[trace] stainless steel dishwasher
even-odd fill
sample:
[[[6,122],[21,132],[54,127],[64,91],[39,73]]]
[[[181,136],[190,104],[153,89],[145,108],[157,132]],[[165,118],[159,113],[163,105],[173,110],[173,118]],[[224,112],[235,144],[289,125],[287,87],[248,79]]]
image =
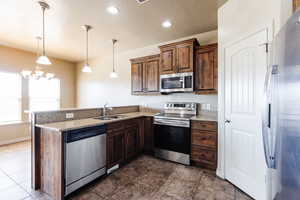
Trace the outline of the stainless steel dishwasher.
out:
[[[101,176],[106,173],[106,126],[105,125],[101,126],[98,126],[79,129],[65,132],[65,196],[66,196],[81,187]]]

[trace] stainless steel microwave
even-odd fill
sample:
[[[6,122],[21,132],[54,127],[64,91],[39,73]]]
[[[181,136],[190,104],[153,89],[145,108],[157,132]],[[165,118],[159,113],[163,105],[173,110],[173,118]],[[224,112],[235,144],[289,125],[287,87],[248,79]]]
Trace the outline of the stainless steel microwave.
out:
[[[160,75],[160,92],[163,93],[183,92],[193,92],[193,72],[189,72],[191,73],[180,73],[174,74]]]

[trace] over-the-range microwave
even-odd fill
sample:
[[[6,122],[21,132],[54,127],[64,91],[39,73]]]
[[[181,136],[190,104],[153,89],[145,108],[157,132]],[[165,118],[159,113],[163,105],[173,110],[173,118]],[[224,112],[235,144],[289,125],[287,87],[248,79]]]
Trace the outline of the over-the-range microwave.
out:
[[[160,75],[160,92],[163,93],[185,92],[193,92],[193,72],[188,72],[190,73],[182,73],[172,74]]]

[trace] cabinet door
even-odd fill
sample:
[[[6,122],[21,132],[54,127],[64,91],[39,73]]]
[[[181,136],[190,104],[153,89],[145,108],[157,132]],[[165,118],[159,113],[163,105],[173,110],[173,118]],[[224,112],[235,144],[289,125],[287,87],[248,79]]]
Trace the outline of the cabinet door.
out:
[[[143,76],[144,86],[144,91],[147,92],[158,92],[159,90],[159,58],[155,58],[157,59],[151,59],[145,62],[143,72],[144,72]]]
[[[176,54],[177,61],[176,59],[177,72],[180,73],[189,72],[193,72],[194,54],[194,45],[189,43],[187,44],[181,44],[176,46],[177,49],[176,50],[177,56]]]
[[[300,6],[300,0],[293,0],[293,11],[295,12]]]
[[[132,89],[132,93],[138,93],[143,92],[143,63],[132,63],[131,70]]]
[[[144,138],[145,143],[144,148],[145,152],[148,153],[152,154],[153,153],[154,145],[154,141],[153,124],[153,118],[151,117],[146,117],[144,120],[144,134],[145,140]]]
[[[217,93],[217,48],[218,47],[214,46],[213,47],[205,49],[198,49],[196,52],[196,58],[195,77],[195,91],[198,92],[204,92]]]
[[[135,156],[137,154],[138,150],[138,141],[139,127],[137,126],[131,128],[126,130],[125,133],[125,159],[128,160]]]
[[[175,69],[176,61],[176,48],[174,47],[166,47],[161,49],[160,73],[161,74],[169,74],[176,73],[176,67]]]
[[[124,160],[125,142],[124,133],[122,132],[117,132],[107,138],[107,168],[109,168],[117,164],[119,164],[123,162]]]

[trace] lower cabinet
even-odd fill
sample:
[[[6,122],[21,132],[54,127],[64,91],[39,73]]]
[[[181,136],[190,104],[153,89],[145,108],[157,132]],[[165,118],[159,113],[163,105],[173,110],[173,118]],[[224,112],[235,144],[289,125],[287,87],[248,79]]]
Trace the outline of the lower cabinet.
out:
[[[107,135],[107,167],[108,169],[112,167],[117,164],[122,164],[130,160],[135,157],[138,153],[142,151],[144,147],[144,135],[143,118],[139,118],[137,119],[126,120],[122,121],[108,124]]]
[[[125,159],[128,160],[129,160],[137,155],[138,151],[139,133],[139,126],[134,126],[125,130]]]
[[[110,168],[115,165],[121,163],[125,160],[125,156],[124,152],[125,146],[125,141],[124,132],[122,131],[118,131],[107,137],[107,153],[108,151],[107,158],[107,168]]]
[[[144,120],[144,152],[152,155],[154,152],[154,136],[153,121],[153,117],[145,117]]]
[[[205,121],[192,121],[191,142],[191,159],[193,163],[197,165],[215,170],[217,167],[217,133],[217,122]]]

